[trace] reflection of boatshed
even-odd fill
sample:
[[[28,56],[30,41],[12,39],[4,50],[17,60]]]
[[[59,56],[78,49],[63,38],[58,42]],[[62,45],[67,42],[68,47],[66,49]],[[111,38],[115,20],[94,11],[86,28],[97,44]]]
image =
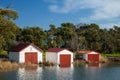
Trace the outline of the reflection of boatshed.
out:
[[[83,59],[84,59],[89,62],[93,62],[98,63],[100,59],[100,54],[97,52],[93,51],[81,50],[77,52],[84,54],[83,55]]]
[[[32,43],[21,43],[19,44],[12,49],[11,50],[9,53],[9,60],[11,61],[15,61],[21,63],[37,63],[42,62],[42,50],[34,44]]]
[[[20,67],[17,71],[17,79],[20,80],[43,80],[43,79],[40,74],[42,74],[42,67],[34,66],[31,67],[21,68]]]
[[[70,66],[71,66],[71,65],[73,61],[73,52],[70,51],[66,49],[62,48],[52,48],[48,50],[47,49],[46,56],[46,61],[52,62],[57,64],[63,67]]]

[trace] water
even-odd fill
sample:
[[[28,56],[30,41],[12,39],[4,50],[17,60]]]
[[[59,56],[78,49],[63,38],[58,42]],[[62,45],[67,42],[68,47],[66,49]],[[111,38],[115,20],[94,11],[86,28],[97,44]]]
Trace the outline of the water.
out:
[[[88,66],[75,67],[67,68],[51,67],[36,67],[31,69],[30,67],[30,69],[20,68],[18,70],[14,71],[4,72],[0,72],[0,80],[120,80],[120,65],[118,64],[114,64],[110,65],[97,67],[93,66],[88,67]]]

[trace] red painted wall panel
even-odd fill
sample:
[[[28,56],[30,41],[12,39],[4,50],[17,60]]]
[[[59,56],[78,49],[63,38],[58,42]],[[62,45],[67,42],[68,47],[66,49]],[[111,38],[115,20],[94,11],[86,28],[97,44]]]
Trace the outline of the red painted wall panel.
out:
[[[34,64],[38,63],[37,59],[38,61],[37,53],[35,52],[28,52],[30,53],[25,53],[25,63],[30,63]]]
[[[60,55],[60,66],[63,67],[70,67],[71,63],[71,55],[69,54],[64,54]]]
[[[88,54],[88,61],[93,62],[99,62],[99,54]]]

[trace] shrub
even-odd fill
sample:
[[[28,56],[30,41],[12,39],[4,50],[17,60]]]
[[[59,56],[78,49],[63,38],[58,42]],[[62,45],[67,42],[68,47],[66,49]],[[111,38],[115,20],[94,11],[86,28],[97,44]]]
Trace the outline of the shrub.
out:
[[[8,58],[8,52],[4,50],[3,49],[0,53],[0,58]]]

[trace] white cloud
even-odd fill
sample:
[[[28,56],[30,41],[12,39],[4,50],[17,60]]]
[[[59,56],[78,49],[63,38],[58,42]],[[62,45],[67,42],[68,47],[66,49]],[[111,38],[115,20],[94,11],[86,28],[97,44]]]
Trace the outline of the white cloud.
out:
[[[53,3],[58,3],[58,0],[44,0],[42,1]]]
[[[111,28],[115,25],[118,25],[118,27],[120,23],[117,22],[120,21],[119,16],[120,18],[120,0],[54,0],[58,3],[52,3],[51,1],[51,6],[50,4],[49,8],[52,12],[66,14],[73,12],[77,13],[75,14],[79,14],[82,16],[79,19],[80,22],[87,23],[91,23],[95,22],[100,23],[99,25],[104,28]],[[90,13],[87,13],[86,16],[83,17],[82,14],[81,10],[82,11],[83,10],[90,10],[90,12]],[[78,13],[76,12],[77,10],[78,12]],[[86,11],[88,12],[89,12],[89,11]],[[80,11],[81,13],[79,13]]]
[[[108,28],[106,29],[113,28],[115,26],[120,26],[120,23],[107,23],[99,25],[103,28]]]
[[[54,12],[63,13],[68,13],[73,11],[74,10],[79,10],[80,7],[79,7],[81,3],[82,2],[78,2],[81,0],[75,0],[77,1],[71,0],[63,0],[62,2],[59,0],[58,1],[62,4],[60,5],[55,5],[57,4],[51,5],[49,6],[50,10]]]
[[[89,17],[91,21],[92,20],[97,20],[110,19],[115,18],[119,16],[120,16],[120,8],[119,3],[120,5],[120,0],[119,1],[115,1],[115,0],[114,1],[110,1],[110,2],[106,0],[107,1],[103,3],[107,3],[103,5],[101,2],[101,7],[99,7],[95,9],[93,14]]]
[[[89,15],[89,17],[86,17],[87,19],[92,20],[98,20],[107,19],[114,18],[120,16],[120,5],[119,7],[120,3],[120,0],[60,0],[62,1],[58,0],[54,0],[57,1],[61,4],[60,5],[58,4],[51,4],[49,7],[51,11],[58,13],[67,13],[65,14],[75,11],[79,11],[83,9],[90,9],[92,10],[92,14]]]

